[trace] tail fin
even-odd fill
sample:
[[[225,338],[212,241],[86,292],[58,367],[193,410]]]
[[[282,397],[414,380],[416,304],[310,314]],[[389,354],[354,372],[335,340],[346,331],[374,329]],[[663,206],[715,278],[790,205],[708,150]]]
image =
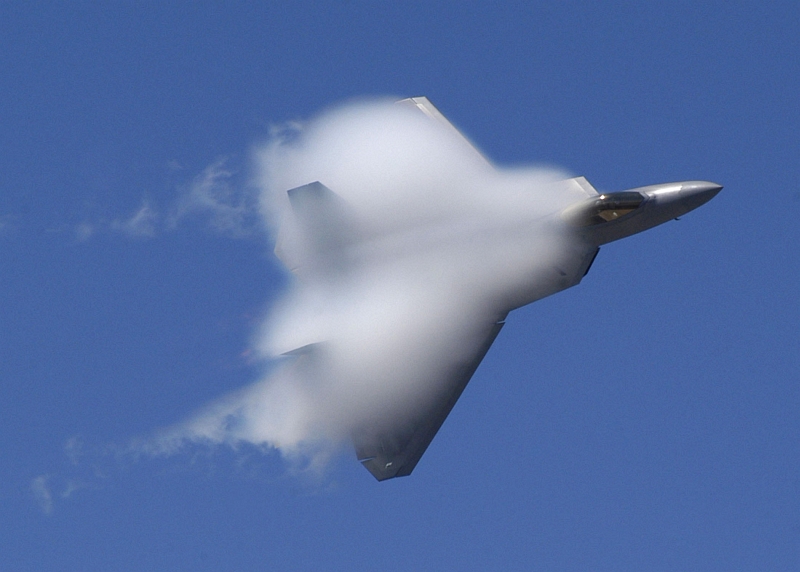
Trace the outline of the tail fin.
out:
[[[276,242],[275,255],[293,272],[303,264],[296,252],[290,252],[289,245],[295,250],[298,246],[315,259],[338,249],[353,241],[357,230],[356,218],[348,204],[334,192],[320,182],[316,181],[287,191],[293,215],[292,229],[294,236],[288,237],[287,220],[281,229]]]

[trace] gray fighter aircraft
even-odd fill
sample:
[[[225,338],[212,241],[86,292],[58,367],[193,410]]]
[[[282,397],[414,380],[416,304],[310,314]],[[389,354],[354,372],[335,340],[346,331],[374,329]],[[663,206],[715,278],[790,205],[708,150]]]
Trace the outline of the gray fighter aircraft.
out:
[[[723,188],[720,184],[695,180],[646,186],[618,192],[600,193],[582,176],[564,182],[566,191],[575,197],[575,202],[561,212],[558,222],[578,239],[574,242],[579,245],[552,270],[552,274],[520,292],[510,292],[492,320],[482,326],[481,340],[470,352],[471,359],[448,365],[445,383],[436,384],[441,390],[402,423],[384,427],[379,424],[365,428],[353,436],[357,458],[378,481],[410,475],[450,412],[503,326],[507,314],[512,310],[578,284],[590,269],[602,245],[649,229],[692,211],[710,200]],[[328,218],[322,212],[339,208],[337,195],[320,183],[316,182],[288,191],[292,208],[306,219],[310,225],[319,226]],[[474,152],[480,161],[487,161],[425,97],[414,97],[397,102],[416,109],[456,133]],[[275,252],[281,257],[280,240]],[[332,248],[336,245],[327,244],[320,247]]]

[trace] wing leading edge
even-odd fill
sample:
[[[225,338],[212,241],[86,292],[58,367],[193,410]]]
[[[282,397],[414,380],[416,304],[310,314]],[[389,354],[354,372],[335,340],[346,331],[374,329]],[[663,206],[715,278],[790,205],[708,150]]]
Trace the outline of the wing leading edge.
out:
[[[397,101],[397,104],[411,107],[417,109],[430,119],[446,127],[449,131],[457,136],[475,155],[478,159],[487,165],[491,165],[490,161],[481,153],[473,143],[450,122],[430,101],[427,97],[413,97]]]
[[[441,389],[426,405],[415,412],[403,425],[389,429],[374,427],[365,429],[353,436],[358,459],[378,481],[410,475],[451,411],[505,323],[501,320],[490,325],[481,343],[469,359],[453,365]]]

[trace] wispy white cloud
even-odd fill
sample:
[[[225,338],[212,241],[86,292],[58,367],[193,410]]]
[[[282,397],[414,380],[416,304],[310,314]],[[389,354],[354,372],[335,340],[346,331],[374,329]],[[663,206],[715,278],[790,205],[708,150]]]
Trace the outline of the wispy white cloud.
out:
[[[201,220],[215,233],[234,238],[249,238],[261,232],[263,227],[258,210],[257,192],[244,184],[240,184],[235,170],[228,168],[228,158],[217,160],[207,167],[187,185],[179,188],[174,199],[159,209],[149,198],[143,199],[139,207],[129,216],[111,220],[83,221],[72,228],[77,241],[84,242],[104,232],[111,231],[138,239],[155,237],[164,232],[172,231],[192,220]],[[170,161],[169,169],[175,171],[184,169],[176,161]],[[0,232],[4,229],[0,218]]]
[[[79,437],[73,436],[66,441],[63,449],[65,454],[73,465],[77,465],[83,453],[83,443]]]
[[[77,491],[86,487],[82,482],[77,480],[72,479],[67,481],[63,491],[59,494],[60,498],[65,500],[69,498]]]
[[[52,513],[53,509],[53,503],[51,491],[48,483],[49,477],[48,475],[39,475],[33,479],[31,486],[31,490],[37,503],[42,511],[43,512],[48,515]]]
[[[177,226],[181,220],[194,216],[206,217],[211,228],[218,233],[236,238],[241,238],[253,235],[259,228],[258,214],[256,207],[255,193],[244,186],[238,186],[233,183],[236,173],[227,167],[228,158],[221,158],[210,165],[197,176],[178,200],[167,225],[171,228]]]
[[[110,229],[121,232],[128,236],[136,238],[143,238],[155,236],[159,220],[159,216],[156,210],[150,204],[146,199],[133,215],[124,220],[115,220],[110,223]]]
[[[95,231],[95,226],[88,222],[82,222],[75,226],[74,231],[77,242],[85,242],[91,238]]]
[[[31,482],[30,489],[36,502],[43,513],[49,516],[54,510],[56,500],[67,500],[76,492],[87,487],[85,480],[77,478],[62,479],[59,486],[58,478],[48,474],[43,474],[34,478]],[[55,484],[52,482],[56,480]]]

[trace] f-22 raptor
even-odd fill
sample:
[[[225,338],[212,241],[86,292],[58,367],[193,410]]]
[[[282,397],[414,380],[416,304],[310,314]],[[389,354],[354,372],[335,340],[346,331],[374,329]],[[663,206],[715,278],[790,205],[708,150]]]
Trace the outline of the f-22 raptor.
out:
[[[583,176],[563,181],[563,192],[574,198],[573,202],[554,217],[554,222],[571,238],[570,243],[576,245],[561,255],[549,276],[539,276],[535,283],[505,293],[491,320],[480,326],[474,347],[469,348],[468,359],[438,369],[445,372],[446,379],[433,380],[440,390],[400,421],[384,426],[379,423],[356,432],[353,437],[357,458],[378,481],[410,475],[452,409],[503,326],[507,315],[510,311],[580,283],[591,267],[602,245],[636,234],[677,218],[703,205],[719,193],[723,186],[713,182],[696,180],[652,185],[617,192],[599,193]],[[324,211],[337,208],[338,196],[319,181],[288,191],[292,209],[318,226],[324,223]],[[476,160],[489,162],[425,97],[414,97],[397,102],[419,112],[452,132],[474,152]],[[275,252],[281,258],[280,247]]]

